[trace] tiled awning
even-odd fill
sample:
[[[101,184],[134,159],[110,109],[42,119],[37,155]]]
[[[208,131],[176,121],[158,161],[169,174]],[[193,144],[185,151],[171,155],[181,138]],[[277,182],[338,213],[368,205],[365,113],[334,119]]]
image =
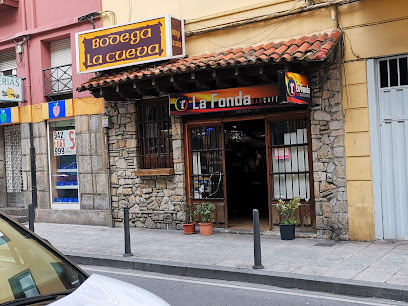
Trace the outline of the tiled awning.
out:
[[[81,85],[77,90],[80,91],[90,90],[94,92],[96,89],[111,86],[137,81],[152,79],[173,75],[204,71],[205,70],[210,70],[237,67],[237,68],[278,63],[291,63],[316,62],[325,60],[332,52],[339,41],[342,33],[338,30],[335,30],[330,33],[315,34],[310,36],[304,36],[277,43],[273,42],[256,46],[251,46],[243,48],[230,49],[215,53],[206,54],[169,61],[154,65],[147,66],[138,66],[134,68],[93,78]]]

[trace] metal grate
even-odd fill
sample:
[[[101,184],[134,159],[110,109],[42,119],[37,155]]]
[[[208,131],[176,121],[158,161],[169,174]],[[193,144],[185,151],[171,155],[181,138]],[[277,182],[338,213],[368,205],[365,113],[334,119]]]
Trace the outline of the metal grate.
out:
[[[310,198],[309,163],[307,133],[307,123],[306,119],[297,119],[295,120],[289,120],[273,122],[270,123],[271,146],[272,154],[272,183],[273,187],[272,194],[272,200],[287,199],[292,199],[297,196],[300,196],[302,200],[308,201]]]
[[[64,94],[72,93],[72,68],[70,63],[69,65],[65,65],[46,69],[43,69],[44,88],[44,92],[45,96],[61,95]]]
[[[4,126],[5,155],[6,167],[6,181],[7,193],[17,193],[22,192],[23,188],[22,171],[22,159],[21,136],[21,132],[20,125],[13,125],[9,126]]]
[[[191,145],[192,167],[193,199],[224,199],[223,170],[223,162],[221,136],[221,127],[202,127],[191,129]]]
[[[407,55],[402,57],[394,57],[389,59],[381,60],[379,61],[380,83],[380,87],[383,88],[391,87],[402,86],[408,85],[408,59]]]
[[[173,168],[172,128],[169,113],[168,101],[162,101],[139,104],[138,108],[138,112],[140,116],[139,125],[139,136],[141,161],[140,166],[142,169],[163,168]]]

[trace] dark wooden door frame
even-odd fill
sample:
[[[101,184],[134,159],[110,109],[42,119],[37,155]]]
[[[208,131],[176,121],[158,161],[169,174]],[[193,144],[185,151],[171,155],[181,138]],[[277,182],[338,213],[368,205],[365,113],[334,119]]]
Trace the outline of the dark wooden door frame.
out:
[[[225,154],[224,131],[223,122],[247,121],[260,119],[265,120],[265,143],[267,155],[267,174],[268,194],[269,224],[271,229],[273,228],[271,202],[272,181],[271,180],[271,155],[269,146],[270,144],[270,134],[269,123],[275,121],[280,121],[289,119],[306,119],[307,125],[308,152],[309,172],[310,198],[310,205],[312,229],[316,229],[315,204],[313,174],[313,164],[311,136],[310,110],[298,110],[296,111],[288,111],[269,114],[251,115],[245,116],[239,115],[226,118],[222,118],[206,119],[193,121],[194,117],[185,118],[184,127],[184,152],[185,156],[186,190],[188,205],[192,205],[191,182],[192,166],[190,152],[191,146],[189,129],[196,127],[201,127],[207,125],[221,125],[222,129],[222,134],[221,138],[222,142],[224,179],[223,178],[224,188],[224,196],[225,218],[226,221],[224,226],[228,227],[228,213],[227,188],[225,170]],[[207,201],[205,200],[193,200],[198,203]]]
[[[292,112],[272,114],[265,117],[266,143],[267,154],[268,178],[268,195],[269,221],[270,229],[274,228],[273,227],[272,204],[273,206],[272,199],[272,182],[271,175],[272,171],[271,166],[272,168],[271,144],[271,140],[270,129],[269,124],[272,122],[288,120],[306,119],[307,136],[308,146],[308,154],[309,176],[310,199],[309,200],[310,209],[311,227],[314,231],[316,228],[315,203],[314,181],[313,176],[313,160],[312,147],[311,128],[310,111],[300,111],[296,112]],[[301,202],[306,203],[305,200]]]

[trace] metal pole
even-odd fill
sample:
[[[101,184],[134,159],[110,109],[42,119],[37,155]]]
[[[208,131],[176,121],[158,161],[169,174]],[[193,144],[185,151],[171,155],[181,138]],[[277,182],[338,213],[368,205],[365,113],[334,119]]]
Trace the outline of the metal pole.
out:
[[[30,167],[31,177],[32,197],[32,203],[34,207],[33,206],[34,210],[38,205],[37,204],[37,189],[36,168],[36,154],[34,144],[33,128],[33,124],[29,123],[30,146]]]
[[[28,207],[28,213],[29,225],[29,229],[34,232],[34,218],[35,212],[33,204],[29,204]]]
[[[260,231],[259,211],[255,208],[253,211],[253,223],[254,243],[254,264],[253,269],[263,269],[264,267],[261,262],[261,252]]]
[[[133,256],[133,254],[131,252],[130,236],[129,217],[129,209],[126,205],[124,208],[124,226],[125,244],[125,253],[122,255],[125,257]]]

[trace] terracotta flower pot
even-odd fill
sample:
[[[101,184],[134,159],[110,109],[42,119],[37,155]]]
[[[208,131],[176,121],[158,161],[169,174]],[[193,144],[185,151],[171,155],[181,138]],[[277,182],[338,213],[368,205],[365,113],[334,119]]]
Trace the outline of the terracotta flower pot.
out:
[[[196,222],[191,222],[193,223],[183,223],[184,234],[195,234],[196,232],[195,233],[195,228]]]
[[[212,235],[212,223],[199,223],[200,227],[200,234],[203,235]]]

